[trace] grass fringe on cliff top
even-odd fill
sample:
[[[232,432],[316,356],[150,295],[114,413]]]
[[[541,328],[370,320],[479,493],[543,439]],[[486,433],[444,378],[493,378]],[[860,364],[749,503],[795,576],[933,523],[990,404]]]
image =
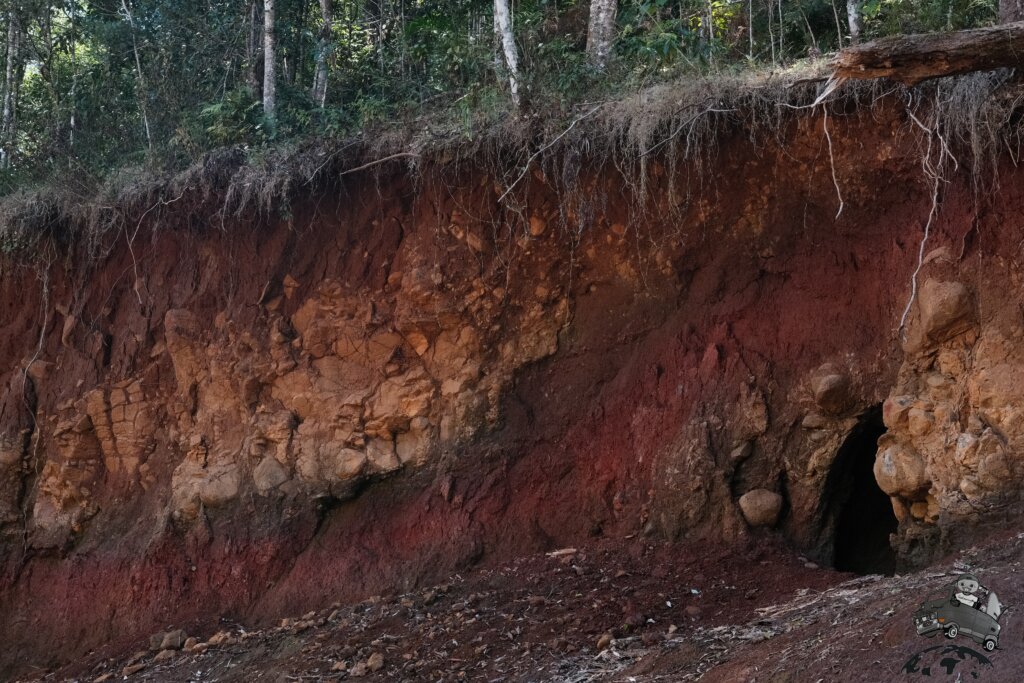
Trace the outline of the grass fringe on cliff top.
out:
[[[1024,85],[1009,69],[934,80],[912,88],[886,81],[846,82],[816,105],[831,69],[826,62],[802,62],[784,71],[749,70],[704,77],[690,77],[655,85],[627,97],[611,101],[579,103],[568,115],[529,113],[469,132],[425,119],[415,126],[368,132],[349,140],[316,139],[252,150],[234,147],[213,151],[188,168],[173,172],[134,167],[120,169],[98,182],[81,178],[73,168],[40,187],[20,191],[0,199],[0,252],[31,260],[43,240],[75,244],[91,257],[101,256],[120,235],[133,241],[142,227],[157,228],[168,206],[185,207],[206,224],[221,228],[251,214],[283,215],[293,199],[342,180],[342,176],[366,173],[384,174],[402,166],[414,177],[425,168],[441,165],[456,171],[487,168],[508,188],[500,198],[512,205],[531,169],[541,169],[567,192],[573,192],[583,158],[589,165],[614,164],[641,198],[645,195],[649,163],[655,159],[669,168],[671,178],[684,162],[695,169],[697,178],[714,161],[719,142],[727,132],[742,131],[753,145],[784,144],[786,127],[799,117],[842,112],[870,113],[882,102],[904,106],[922,142],[925,168],[969,167],[976,177],[993,170],[1004,153],[1018,163]]]

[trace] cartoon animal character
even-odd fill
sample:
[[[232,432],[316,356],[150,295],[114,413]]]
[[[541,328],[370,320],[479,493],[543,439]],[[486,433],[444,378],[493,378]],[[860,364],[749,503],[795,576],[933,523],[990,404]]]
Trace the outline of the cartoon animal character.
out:
[[[955,597],[960,603],[968,607],[975,607],[978,603],[980,597],[974,594],[980,589],[980,584],[975,576],[967,574],[963,574],[957,579]]]

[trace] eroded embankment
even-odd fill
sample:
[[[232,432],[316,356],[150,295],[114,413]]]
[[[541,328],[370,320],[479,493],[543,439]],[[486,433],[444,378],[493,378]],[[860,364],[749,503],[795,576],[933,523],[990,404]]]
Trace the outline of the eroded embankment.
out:
[[[906,554],[940,546],[942,531],[1016,500],[1024,362],[1017,220],[1024,205],[1020,170],[1001,163],[998,193],[980,193],[967,171],[945,173],[903,344],[897,333],[932,206],[933,179],[922,171],[923,138],[898,100],[872,107],[829,116],[827,137],[817,111],[795,114],[771,138],[733,126],[701,167],[648,160],[644,194],[611,163],[575,153],[524,176],[511,206],[489,165],[452,164],[345,176],[327,190],[296,198],[287,214],[225,220],[198,198],[140,213],[96,261],[4,266],[0,344],[0,528],[3,532],[0,673],[48,666],[105,643],[130,641],[165,626],[226,615],[253,621],[383,591],[410,588],[470,564],[573,543],[592,535],[659,534],[671,537],[734,539],[751,533],[736,502],[743,493],[762,488],[782,497],[777,529],[826,563],[848,553],[885,565],[885,548],[850,549],[841,534],[848,506],[871,518],[875,542],[897,524]],[[877,457],[864,429],[885,432]],[[770,495],[760,516],[773,525]]]

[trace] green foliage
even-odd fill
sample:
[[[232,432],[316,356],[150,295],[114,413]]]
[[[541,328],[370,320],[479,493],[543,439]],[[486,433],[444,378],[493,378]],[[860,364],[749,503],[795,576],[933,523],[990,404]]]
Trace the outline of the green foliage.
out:
[[[222,100],[202,106],[199,113],[199,121],[206,139],[202,141],[213,146],[225,146],[243,143],[262,142],[269,137],[263,120],[261,104],[249,88],[243,86],[226,93]]]
[[[510,114],[506,75],[496,48],[491,0],[334,0],[331,39],[324,50],[329,68],[327,104],[322,108],[312,100],[311,87],[320,51],[321,15],[316,0],[277,0],[278,112],[273,128],[263,119],[262,104],[262,0],[77,0],[0,2],[0,37],[13,21],[22,33],[23,50],[14,57],[18,100],[11,141],[0,141],[10,152],[11,163],[0,169],[0,195],[65,172],[97,176],[125,164],[180,168],[219,146],[247,146],[251,151],[267,144],[313,136],[346,136],[371,128],[428,115],[468,134]],[[767,62],[779,63],[847,45],[846,4],[838,0],[771,0],[620,0],[614,59],[603,72],[596,72],[585,57],[588,0],[521,0],[513,5],[515,36],[520,53],[525,106],[537,110],[566,109],[683,72]],[[902,32],[958,29],[993,22],[995,0],[864,0],[864,38]],[[0,54],[6,64],[6,44]]]

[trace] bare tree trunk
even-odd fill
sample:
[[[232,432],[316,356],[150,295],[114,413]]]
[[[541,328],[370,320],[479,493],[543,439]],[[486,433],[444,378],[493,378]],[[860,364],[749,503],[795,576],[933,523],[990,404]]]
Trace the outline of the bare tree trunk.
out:
[[[248,11],[248,21],[246,45],[246,60],[247,66],[246,81],[249,89],[257,99],[262,97],[261,84],[260,64],[262,60],[262,50],[260,46],[262,34],[261,20],[259,16],[259,0],[250,0]]]
[[[21,33],[19,19],[13,9],[8,12],[8,30],[4,86],[2,104],[2,115],[0,115],[0,168],[6,169],[10,167],[14,144],[15,134],[15,112],[17,104],[17,89],[16,78],[20,70],[18,64],[20,56],[20,43]]]
[[[605,68],[610,54],[615,35],[615,26],[617,11],[617,0],[591,0],[586,51],[591,64],[601,71]]]
[[[754,28],[753,21],[754,17],[753,8],[753,0],[748,0],[748,8],[747,22],[749,45],[748,56],[748,60],[752,61],[754,57],[754,46],[755,42],[754,37]]]
[[[275,37],[275,13],[274,0],[264,0],[264,51],[263,108],[265,117],[273,124],[276,120],[276,65],[275,56],[276,44]]]
[[[501,42],[505,59],[505,63],[508,70],[511,96],[515,107],[520,107],[519,84],[518,53],[512,32],[511,15],[508,0],[494,0],[495,29]]]
[[[133,51],[136,65],[137,79],[137,87],[138,91],[137,96],[147,142],[147,147],[151,153],[153,148],[151,132],[146,103],[147,91],[136,38],[136,29],[133,15],[126,0],[121,0],[122,8],[128,20],[131,30]]]
[[[1002,23],[1007,23],[1020,21],[1024,21],[1024,0],[1000,0],[999,5],[999,21]]]
[[[322,24],[318,39],[315,73],[312,89],[312,98],[321,109],[325,106],[328,83],[328,56],[331,48],[332,32],[332,0],[320,0],[320,4],[322,19]]]
[[[861,0],[847,0],[847,15],[851,41],[851,44],[856,45],[860,43],[861,25]]]

